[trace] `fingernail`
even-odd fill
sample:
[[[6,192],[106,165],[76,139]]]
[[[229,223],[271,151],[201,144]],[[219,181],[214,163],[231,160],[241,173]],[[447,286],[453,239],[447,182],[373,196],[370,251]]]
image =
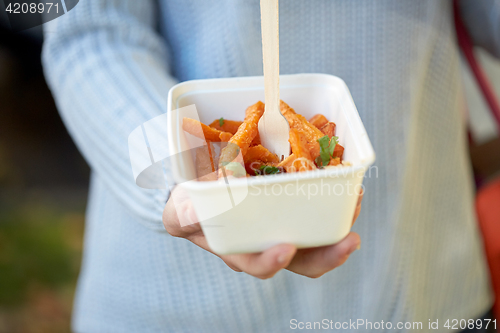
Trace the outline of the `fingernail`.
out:
[[[282,264],[290,260],[293,255],[293,253],[287,252],[283,252],[285,253],[281,253],[278,257],[277,260],[279,264]]]
[[[360,249],[360,243],[357,244],[352,246],[347,253],[349,255],[353,253],[355,251]]]

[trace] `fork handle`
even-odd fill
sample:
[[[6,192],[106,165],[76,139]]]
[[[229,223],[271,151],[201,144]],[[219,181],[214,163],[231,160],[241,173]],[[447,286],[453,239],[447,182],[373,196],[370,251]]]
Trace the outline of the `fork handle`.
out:
[[[271,113],[280,112],[279,109],[280,100],[279,91],[279,0],[260,0],[261,14],[261,22],[263,53],[263,66],[265,85],[265,111]]]

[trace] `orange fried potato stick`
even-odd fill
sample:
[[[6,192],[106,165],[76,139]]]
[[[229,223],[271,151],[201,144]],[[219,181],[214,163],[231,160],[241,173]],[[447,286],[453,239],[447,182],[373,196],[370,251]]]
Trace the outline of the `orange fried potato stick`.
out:
[[[265,163],[278,163],[279,159],[277,155],[273,153],[272,153],[266,148],[261,145],[259,145],[248,148],[247,152],[244,156],[244,160],[246,161],[259,160]]]
[[[254,174],[256,170],[257,170],[263,165],[275,165],[279,162],[279,158],[276,154],[272,153],[266,148],[261,145],[256,145],[258,146],[253,146],[248,148],[247,152],[244,156],[244,161],[246,170],[250,174]]]
[[[329,165],[337,165],[337,164],[331,164],[334,163],[338,163],[332,160],[339,158],[338,165],[341,162],[344,149],[344,147],[339,144],[336,144],[332,157],[332,159]],[[331,122],[326,123],[321,129],[321,131],[331,139],[335,134],[336,123]]]
[[[286,170],[287,172],[292,171],[291,168],[293,164],[293,163],[297,158],[293,153],[291,154],[277,165],[278,168],[282,168]]]
[[[281,112],[289,122],[291,128],[296,128],[303,131],[309,141],[314,138],[318,139],[325,135],[318,129],[318,128],[314,126],[301,115],[296,113],[293,109],[284,102],[282,100],[280,103],[280,110]]]
[[[341,164],[340,158],[336,157],[338,158],[332,158],[329,163],[328,165],[331,166],[336,166]]]
[[[334,151],[332,155],[333,158],[340,158],[340,163],[342,160],[343,153],[344,151],[344,147],[339,144],[337,144],[334,149]]]
[[[311,124],[319,129],[328,123],[328,120],[324,115],[320,114],[316,114],[316,115],[312,117],[309,121]]]
[[[243,122],[241,121],[227,120],[223,119],[223,124],[221,127],[220,123],[220,119],[215,119],[209,126],[213,128],[221,131],[228,132],[234,135],[237,131],[239,127]],[[261,143],[259,134],[257,134],[257,135],[253,140],[251,144],[252,145],[258,145]]]
[[[217,178],[215,174],[215,168],[213,162],[213,154],[212,156],[213,149],[212,145],[209,141],[207,146],[203,146],[196,149],[196,169],[197,173],[198,181],[207,181],[216,180]]]
[[[247,108],[244,122],[239,127],[237,131],[229,141],[227,146],[221,150],[219,165],[223,167],[223,163],[228,163],[234,160],[237,156],[240,149],[243,156],[245,156],[250,145],[258,133],[258,122],[264,112],[264,103],[259,102]]]
[[[292,162],[292,166],[286,172],[299,172],[317,169],[312,159],[311,153],[306,145],[306,139],[305,135],[295,128],[291,128],[290,133],[289,140],[293,154],[297,158]]]
[[[282,113],[288,121],[291,129],[296,129],[301,132],[302,132],[305,137],[306,141],[306,145],[311,154],[313,160],[319,155],[320,151],[319,143],[316,141],[325,135],[317,128],[308,122],[304,117],[297,113],[285,103],[281,100],[280,107]]]
[[[233,135],[231,133],[227,132],[220,131],[216,129],[210,127],[196,120],[189,118],[183,118],[183,130],[197,137],[208,141],[217,142],[223,141],[224,142],[228,142]]]
[[[332,122],[329,122],[320,128],[321,132],[328,136],[331,139],[335,134],[336,124]]]
[[[282,100],[280,100],[280,110],[283,114],[283,110],[285,110],[286,108],[287,112],[289,112],[295,114],[297,113],[293,110],[295,109],[290,108],[290,106]]]
[[[215,129],[222,131],[228,132],[234,135],[237,131],[239,127],[243,122],[241,121],[225,120],[227,119],[222,120],[223,124],[222,126],[220,125],[221,121],[219,119],[215,119],[209,126]]]

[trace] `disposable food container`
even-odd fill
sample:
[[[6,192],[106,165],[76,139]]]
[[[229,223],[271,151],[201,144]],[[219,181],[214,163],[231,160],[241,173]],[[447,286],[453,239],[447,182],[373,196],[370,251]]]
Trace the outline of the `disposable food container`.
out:
[[[366,172],[376,159],[374,151],[346,84],[338,77],[322,74],[280,75],[280,98],[297,112],[308,119],[319,112],[336,124],[336,134],[339,138],[339,143],[345,148],[343,158],[347,165],[304,172],[254,177],[228,178],[217,181],[196,181],[195,156],[191,153],[197,144],[182,129],[182,117],[195,118],[208,125],[215,119],[243,120],[246,108],[260,100],[264,101],[264,77],[247,77],[188,81],[176,85],[169,90],[167,121],[168,147],[172,155],[170,159],[174,179],[189,195],[209,245],[215,253],[224,254],[258,252],[280,243],[291,243],[300,248],[316,247],[337,243],[349,233],[360,189]]]

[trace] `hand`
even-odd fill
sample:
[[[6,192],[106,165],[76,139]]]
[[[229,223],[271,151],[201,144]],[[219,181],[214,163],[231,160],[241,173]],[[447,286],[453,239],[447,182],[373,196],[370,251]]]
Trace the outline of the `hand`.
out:
[[[360,238],[357,233],[351,232],[341,241],[335,245],[304,249],[298,249],[292,244],[279,244],[259,253],[227,255],[217,255],[209,247],[199,223],[192,223],[198,221],[191,202],[187,195],[177,187],[173,192],[165,207],[163,214],[163,223],[168,233],[173,236],[187,239],[196,245],[220,257],[230,268],[238,272],[244,272],[258,278],[263,279],[271,278],[279,271],[284,268],[301,275],[313,278],[317,278],[343,264],[348,258],[350,254],[360,247]],[[363,192],[359,197],[353,220],[353,224],[360,212]]]

